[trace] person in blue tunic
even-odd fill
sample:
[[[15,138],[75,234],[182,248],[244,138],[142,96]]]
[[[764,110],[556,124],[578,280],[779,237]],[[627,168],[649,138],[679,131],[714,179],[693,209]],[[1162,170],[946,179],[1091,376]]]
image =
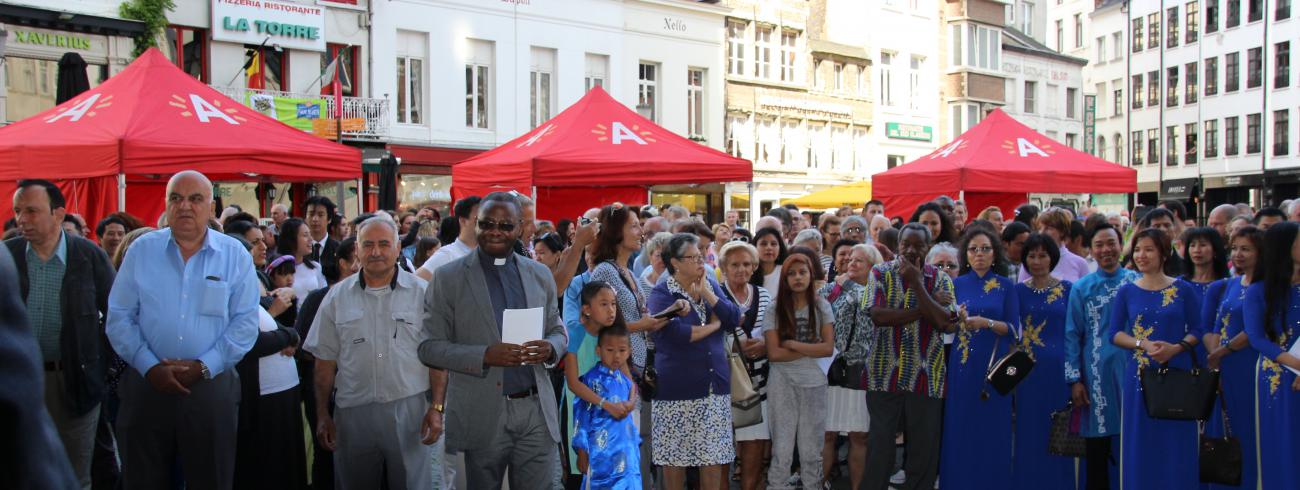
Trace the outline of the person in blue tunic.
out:
[[[1293,222],[1273,224],[1266,233],[1264,252],[1255,272],[1254,281],[1247,290],[1244,310],[1245,330],[1252,347],[1260,353],[1257,366],[1258,470],[1261,487],[1265,489],[1289,489],[1300,488],[1300,396],[1300,377],[1296,377],[1296,370],[1300,370],[1300,357],[1288,352],[1294,345],[1300,333],[1300,239],[1300,226]]]
[[[1212,227],[1195,227],[1185,230],[1181,236],[1181,274],[1179,278],[1189,283],[1198,293],[1197,304],[1205,305],[1204,299],[1210,287],[1218,281],[1229,276],[1228,253],[1223,237]],[[1198,362],[1206,363],[1209,345],[1202,343],[1194,347]],[[1209,323],[1205,323],[1207,332],[1212,330]]]
[[[1209,486],[1213,488],[1240,488],[1253,489],[1257,487],[1255,415],[1255,368],[1259,356],[1257,351],[1250,347],[1248,338],[1244,330],[1244,302],[1247,288],[1255,278],[1254,272],[1264,243],[1264,232],[1253,226],[1246,226],[1234,233],[1231,242],[1231,255],[1233,266],[1241,275],[1217,281],[1207,290],[1202,308],[1202,321],[1206,331],[1203,343],[1208,350],[1208,368],[1219,369],[1224,404],[1232,429],[1232,434],[1240,440],[1243,460],[1241,485],[1237,487]],[[1205,425],[1206,435],[1223,436],[1224,421],[1218,406]]]
[[[1051,274],[1060,259],[1059,246],[1049,235],[1034,233],[1022,245],[1020,262],[1031,278],[1015,286],[1019,304],[1022,329],[1020,348],[1035,360],[1034,368],[1015,390],[1016,423],[1014,436],[1013,489],[1075,489],[1075,459],[1049,454],[1047,446],[1051,429],[1050,413],[1066,406],[1070,399],[1069,385],[1064,384],[1064,335],[1071,282],[1055,279]]]
[[[1086,408],[1080,430],[1086,444],[1084,481],[1088,490],[1108,489],[1118,485],[1118,468],[1111,463],[1112,442],[1120,433],[1120,377],[1125,363],[1124,352],[1113,345],[1107,335],[1110,308],[1118,289],[1137,278],[1136,272],[1120,267],[1121,239],[1118,230],[1108,223],[1101,223],[1094,227],[1088,240],[1099,268],[1074,284],[1070,292],[1065,330],[1064,359],[1065,382],[1070,386],[1072,404]]]
[[[1011,483],[1012,417],[1011,396],[1003,396],[985,384],[984,378],[991,359],[1005,355],[1019,330],[1019,304],[1013,281],[1000,274],[1006,270],[1006,259],[999,237],[982,226],[969,229],[960,242],[960,264],[963,274],[954,281],[955,296],[965,318],[954,342],[948,364],[948,391],[945,403],[940,465],[940,480],[944,490],[967,489],[1007,488]]]
[[[1141,370],[1163,364],[1182,369],[1191,369],[1195,346],[1203,332],[1196,289],[1185,281],[1164,274],[1164,263],[1173,258],[1169,236],[1155,227],[1138,232],[1132,240],[1132,259],[1142,277],[1119,288],[1112,306],[1108,336],[1116,346],[1132,351],[1123,372],[1122,433],[1120,456],[1121,489],[1193,489],[1199,485],[1198,472],[1189,470],[1198,465],[1198,431],[1195,421],[1158,419],[1148,416],[1139,378]]]
[[[635,388],[627,364],[631,351],[628,329],[620,324],[600,329],[596,349],[600,361],[581,377],[581,382],[600,398],[596,404],[580,398],[574,405],[575,427],[573,446],[577,452],[578,466],[584,475],[583,489],[633,490],[641,488],[639,434],[632,418],[628,416],[637,405]]]

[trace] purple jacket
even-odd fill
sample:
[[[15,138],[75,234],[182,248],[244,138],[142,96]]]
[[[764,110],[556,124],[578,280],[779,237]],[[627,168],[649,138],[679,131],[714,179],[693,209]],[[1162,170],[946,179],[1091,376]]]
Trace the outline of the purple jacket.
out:
[[[704,323],[693,309],[685,316],[673,317],[665,327],[651,335],[655,348],[654,365],[658,379],[655,400],[684,400],[701,399],[711,395],[730,395],[730,374],[724,333],[725,329],[720,329],[707,337],[695,342],[690,341],[692,328]],[[706,301],[706,314],[717,315],[725,325],[738,324],[740,313],[736,306],[729,301],[719,285],[710,276],[709,281],[719,299],[716,305],[708,306]],[[678,299],[688,299],[682,295],[669,292],[668,281],[661,281],[650,293],[647,302],[649,311],[653,313],[662,311]]]

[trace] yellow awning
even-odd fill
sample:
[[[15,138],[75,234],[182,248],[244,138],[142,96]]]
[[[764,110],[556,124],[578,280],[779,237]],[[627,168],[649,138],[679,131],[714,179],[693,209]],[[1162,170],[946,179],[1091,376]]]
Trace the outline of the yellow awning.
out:
[[[781,204],[794,204],[802,208],[813,208],[817,209],[836,208],[847,204],[856,208],[863,206],[871,197],[871,181],[861,181],[834,187],[789,200],[783,200]]]

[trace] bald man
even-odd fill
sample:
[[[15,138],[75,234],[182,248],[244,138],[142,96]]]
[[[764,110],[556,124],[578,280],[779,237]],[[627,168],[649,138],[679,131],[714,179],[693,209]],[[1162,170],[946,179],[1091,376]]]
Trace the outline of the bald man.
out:
[[[1223,204],[1214,208],[1210,213],[1207,219],[1207,226],[1212,227],[1227,241],[1229,237],[1228,232],[1228,225],[1238,213],[1237,208],[1231,204]]]
[[[231,489],[233,481],[240,384],[233,367],[250,350],[258,334],[258,286],[251,255],[237,239],[209,231],[207,224],[213,213],[212,183],[202,174],[191,170],[173,175],[166,188],[166,217],[170,227],[138,237],[121,267],[108,300],[107,336],[114,350],[129,366],[119,385],[120,406],[117,433],[122,461],[122,488],[167,490],[174,486],[173,475],[183,473],[188,489]]]
[[[773,216],[764,216],[757,221],[755,228],[755,232],[764,228],[772,228],[784,233],[782,220],[780,218]]]

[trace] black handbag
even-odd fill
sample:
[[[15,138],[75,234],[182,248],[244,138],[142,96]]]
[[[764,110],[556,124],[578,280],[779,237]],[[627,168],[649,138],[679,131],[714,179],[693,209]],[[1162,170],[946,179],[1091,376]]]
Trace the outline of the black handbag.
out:
[[[990,353],[990,359],[985,378],[986,385],[981,394],[981,399],[987,400],[989,396],[986,386],[992,386],[999,394],[1004,396],[1011,392],[1029,373],[1033,368],[1036,362],[1026,352],[1019,350],[1018,344],[1013,345],[1010,352],[995,361],[996,351],[1001,338],[999,337],[996,341]]]
[[[1147,413],[1152,418],[1176,420],[1205,420],[1212,412],[1220,372],[1201,369],[1192,349],[1186,349],[1186,354],[1192,358],[1193,369],[1185,370],[1162,364],[1157,367],[1148,366],[1140,370],[1140,382]]]
[[[633,373],[638,387],[638,391],[643,401],[648,402],[652,401],[655,397],[657,385],[657,373],[654,366],[655,352],[653,345],[649,345],[647,349],[646,367],[639,373]]]
[[[1081,416],[1080,409],[1073,406],[1072,402],[1068,402],[1065,407],[1050,414],[1051,421],[1048,446],[1048,452],[1053,455],[1067,457],[1085,457],[1086,445],[1084,438],[1079,435],[1078,422]]]
[[[1199,442],[1199,477],[1201,482],[1231,486],[1239,486],[1241,482],[1243,466],[1242,448],[1239,439],[1232,436],[1230,424],[1220,389],[1218,393],[1224,432],[1222,437],[1207,436],[1201,431]]]
[[[847,359],[841,352],[832,362],[827,371],[827,379],[828,385],[853,390],[863,390],[862,381],[865,364],[849,364]],[[850,335],[846,344],[846,350],[852,347],[856,332],[856,321],[851,327]]]

